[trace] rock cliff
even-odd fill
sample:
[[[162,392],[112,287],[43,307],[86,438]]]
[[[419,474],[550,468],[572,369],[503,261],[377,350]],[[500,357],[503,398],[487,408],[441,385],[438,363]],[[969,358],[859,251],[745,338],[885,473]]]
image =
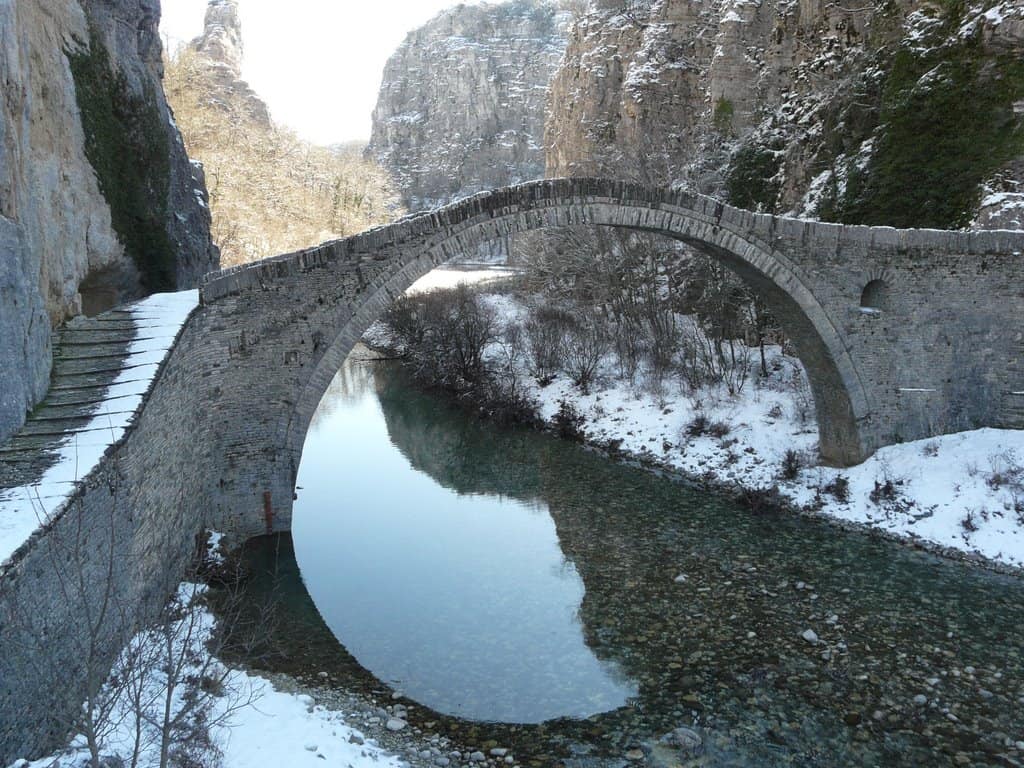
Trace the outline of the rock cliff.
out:
[[[211,85],[222,97],[231,98],[243,105],[250,118],[267,127],[272,124],[268,107],[242,78],[242,67],[244,51],[241,22],[237,0],[210,0],[205,16],[204,33],[190,44],[191,49],[196,53]]]
[[[0,104],[0,329],[0,438],[14,430],[47,387],[51,361],[49,338],[52,326],[75,314],[148,292],[194,285],[201,275],[217,266],[218,254],[211,244],[205,187],[200,167],[190,164],[163,96],[158,0],[10,0],[0,3],[0,80],[4,85],[4,98]]]
[[[1024,5],[1020,0],[950,3],[892,0],[848,4],[811,0],[600,0],[597,9],[574,24],[565,59],[551,86],[546,137],[548,175],[602,174],[684,185],[744,207],[794,213],[843,222],[936,227],[1019,226],[1024,202],[1021,168],[1024,151]]]
[[[483,190],[544,176],[543,134],[548,83],[564,52],[568,16],[547,0],[515,0],[498,4],[460,5],[443,12],[427,24],[411,33],[387,63],[373,121],[373,131],[368,153],[391,172],[409,211],[429,209]]]

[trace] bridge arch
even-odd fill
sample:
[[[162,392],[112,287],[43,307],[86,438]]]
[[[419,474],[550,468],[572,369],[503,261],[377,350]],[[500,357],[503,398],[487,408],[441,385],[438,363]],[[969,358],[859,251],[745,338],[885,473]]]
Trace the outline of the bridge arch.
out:
[[[731,208],[701,196],[625,183],[595,180],[558,180],[537,182],[482,195],[347,240],[216,276],[203,293],[208,301],[219,293],[218,281],[246,282],[245,273],[262,284],[268,272],[317,269],[334,262],[383,265],[352,300],[349,313],[340,313],[319,331],[317,356],[289,413],[278,423],[277,442],[290,458],[292,474],[296,473],[309,424],[327,386],[358,339],[392,301],[425,273],[487,243],[534,230],[573,226],[606,226],[662,235],[687,244],[719,260],[757,290],[781,322],[806,369],[814,397],[823,459],[838,466],[859,463],[877,447],[860,427],[870,414],[869,400],[837,325],[815,294],[799,266],[770,244],[775,219]]]

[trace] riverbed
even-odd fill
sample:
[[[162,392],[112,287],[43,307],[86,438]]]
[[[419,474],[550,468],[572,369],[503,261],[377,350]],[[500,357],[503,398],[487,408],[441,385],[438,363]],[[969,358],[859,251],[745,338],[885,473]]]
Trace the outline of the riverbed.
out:
[[[1020,764],[1024,759],[1024,585],[1018,578],[985,572],[807,518],[745,512],[728,499],[626,467],[547,435],[489,424],[414,385],[398,365],[354,356],[338,374],[314,418],[300,467],[292,535],[252,541],[246,551],[251,605],[274,604],[277,617],[260,648],[247,648],[248,664],[400,704],[399,712],[364,713],[467,749],[501,749],[521,765],[907,766]]]

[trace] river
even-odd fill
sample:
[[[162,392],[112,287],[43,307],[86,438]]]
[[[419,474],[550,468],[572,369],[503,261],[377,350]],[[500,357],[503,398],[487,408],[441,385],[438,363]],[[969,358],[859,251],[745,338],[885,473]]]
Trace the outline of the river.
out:
[[[252,604],[272,602],[279,616],[263,647],[247,651],[249,663],[379,694],[397,691],[413,702],[411,720],[426,731],[512,747],[526,766],[642,755],[655,765],[774,766],[1018,765],[1024,731],[1024,583],[801,516],[751,514],[728,500],[611,461],[545,434],[487,423],[412,384],[398,365],[354,356],[344,365],[323,400],[307,439],[299,475],[292,536],[257,539],[247,546]],[[682,726],[703,742],[689,754],[666,736]]]

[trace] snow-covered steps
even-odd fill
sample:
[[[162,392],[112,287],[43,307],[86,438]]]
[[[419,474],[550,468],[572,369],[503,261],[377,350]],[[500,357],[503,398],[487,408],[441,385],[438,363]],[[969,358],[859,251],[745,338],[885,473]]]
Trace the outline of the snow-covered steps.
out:
[[[199,301],[197,291],[157,295],[90,319],[76,318],[53,334],[54,364],[50,390],[45,400],[36,408],[20,431],[0,446],[0,562],[4,561],[62,504],[79,482],[96,466],[108,447],[119,440],[137,413],[159,367],[172,346],[180,328]]]

